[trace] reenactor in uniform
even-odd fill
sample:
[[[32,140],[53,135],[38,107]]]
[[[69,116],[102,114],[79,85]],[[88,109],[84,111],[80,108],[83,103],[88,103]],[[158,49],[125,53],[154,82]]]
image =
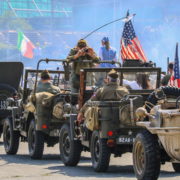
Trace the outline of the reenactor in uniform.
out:
[[[41,76],[41,80],[38,84],[37,86],[36,93],[43,92],[48,92],[52,94],[56,94],[60,93],[60,91],[59,87],[52,85],[52,83],[50,81],[50,75],[48,71],[47,70],[43,70],[45,71],[42,71]]]
[[[117,101],[121,100],[121,98],[125,95],[129,94],[128,88],[120,86],[119,83],[118,73],[113,69],[108,73],[107,81],[106,85],[105,85],[97,90],[94,94],[89,101],[106,101],[110,100]],[[86,102],[83,107],[81,109],[78,115],[78,122],[82,122],[84,115],[84,113],[87,107],[86,106]]]
[[[79,89],[80,83],[80,70],[84,68],[94,67],[95,65],[95,61],[96,63],[99,59],[96,55],[96,54],[92,48],[88,47],[87,42],[84,40],[82,39],[78,41],[77,46],[70,50],[70,52],[67,58],[68,61],[71,62],[72,62],[71,77],[70,82],[71,80],[71,91],[75,93],[77,93]],[[92,60],[92,62],[83,62],[83,60]]]

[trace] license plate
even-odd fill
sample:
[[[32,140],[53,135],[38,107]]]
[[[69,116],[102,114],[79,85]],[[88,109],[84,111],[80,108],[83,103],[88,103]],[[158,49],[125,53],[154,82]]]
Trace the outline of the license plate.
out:
[[[0,109],[2,110],[6,110],[7,109],[6,102],[7,101],[2,101],[4,100],[0,101]]]
[[[120,144],[133,144],[133,143],[135,139],[134,137],[128,136],[121,136],[117,139],[117,143]]]

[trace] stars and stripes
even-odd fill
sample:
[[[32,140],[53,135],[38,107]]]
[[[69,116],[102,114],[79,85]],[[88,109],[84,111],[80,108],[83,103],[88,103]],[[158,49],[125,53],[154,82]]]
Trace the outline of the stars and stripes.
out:
[[[145,63],[147,60],[147,59],[145,55],[138,39],[136,36],[131,20],[129,20],[129,21],[125,23],[122,36],[121,43],[121,56],[122,60],[129,59],[140,59],[144,61]],[[128,13],[127,17],[129,15]]]
[[[171,77],[169,83],[170,86],[174,86],[180,88],[180,77],[179,64],[178,49],[178,42],[176,45],[175,55],[174,68],[174,73]]]

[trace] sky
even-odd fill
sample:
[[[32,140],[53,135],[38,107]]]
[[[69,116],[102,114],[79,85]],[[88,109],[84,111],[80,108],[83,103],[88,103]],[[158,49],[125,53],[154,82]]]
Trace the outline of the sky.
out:
[[[157,67],[161,67],[164,72],[167,68],[167,57],[169,57],[170,61],[174,61],[176,41],[180,43],[180,0],[88,0],[56,0],[68,3],[68,5],[73,11],[67,15],[70,18],[64,18],[62,22],[60,19],[58,26],[51,29],[51,22],[47,23],[48,30],[44,28],[41,28],[40,22],[41,18],[34,18],[36,26],[33,27],[35,31],[43,30],[51,31],[47,37],[43,37],[45,42],[52,41],[51,45],[44,50],[46,51],[41,58],[66,58],[70,49],[76,45],[78,40],[97,28],[109,22],[126,16],[127,10],[129,10],[130,14],[137,14],[132,20],[135,32],[148,59],[156,63]],[[120,40],[123,32],[124,22],[119,21],[103,28],[94,33],[86,39],[88,42],[89,46],[93,47],[98,54],[99,49],[101,45],[101,40],[104,36],[108,36],[110,40],[111,46],[117,49],[118,55],[119,57],[120,47]],[[26,59],[22,61],[27,65],[32,65],[35,67],[37,62],[37,58],[30,61]],[[57,40],[56,33],[57,27],[63,27],[59,31],[65,33],[59,35],[61,40]],[[22,3],[27,3],[27,1],[23,1]],[[71,35],[67,36],[69,32]],[[43,4],[44,0],[42,0]]]
[[[180,37],[179,33],[180,29],[180,0],[102,0],[91,0],[83,5],[79,3],[76,5],[73,17],[73,23],[74,30],[89,32],[97,28],[102,25],[107,23],[111,21],[125,16],[128,9],[130,12],[130,14],[137,14],[132,21],[137,36],[148,59],[153,61],[165,71],[167,67],[167,57],[169,57],[170,61],[174,61],[175,52],[175,48],[176,42],[180,42]],[[120,46],[120,41],[122,34],[124,22],[120,21],[105,27],[98,31],[102,36],[109,36],[110,41],[112,46],[116,48],[119,54]],[[86,39],[93,48],[98,51],[100,44],[101,36],[96,37],[97,34],[93,34],[93,35]],[[78,2],[86,2],[83,0],[78,0]]]

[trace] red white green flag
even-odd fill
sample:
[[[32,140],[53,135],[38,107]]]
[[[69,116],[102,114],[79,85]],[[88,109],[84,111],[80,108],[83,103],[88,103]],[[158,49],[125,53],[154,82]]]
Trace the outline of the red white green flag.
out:
[[[33,49],[35,48],[34,44],[21,32],[18,32],[18,42],[17,44],[18,48],[21,52],[22,56],[29,58],[33,58],[34,52],[33,54]]]

